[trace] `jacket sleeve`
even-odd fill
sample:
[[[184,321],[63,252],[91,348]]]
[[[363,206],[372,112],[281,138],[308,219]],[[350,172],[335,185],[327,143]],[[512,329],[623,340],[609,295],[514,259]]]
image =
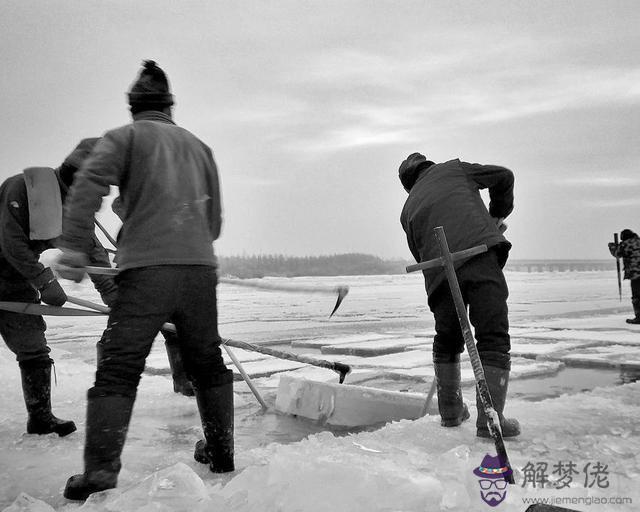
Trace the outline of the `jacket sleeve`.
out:
[[[409,249],[417,263],[421,263],[420,254],[417,245],[413,239],[413,235],[408,225],[408,220],[406,219],[404,209],[400,218],[400,222],[405,232],[408,245]]]
[[[89,260],[91,265],[102,267],[111,267],[111,263],[108,254],[106,250],[99,241],[95,234],[92,238],[92,248],[89,254]],[[112,276],[102,275],[92,275],[89,276],[95,288],[101,295],[113,292],[117,292],[117,286]]]
[[[211,231],[213,240],[216,240],[220,235],[222,227],[222,201],[217,167],[211,151],[207,146],[207,152],[210,159],[211,176],[210,180],[211,198],[210,219]]]
[[[489,212],[492,217],[499,218],[505,218],[512,212],[513,208],[514,197],[513,193],[514,187],[514,176],[511,170],[504,167],[493,165],[484,165],[473,163],[461,162],[464,169],[478,185],[480,189],[488,188],[490,200],[489,207]]]
[[[613,255],[621,258],[626,259],[630,258],[633,254],[634,250],[633,245],[630,240],[626,240],[620,242],[617,247],[617,249]]]
[[[31,249],[29,237],[29,213],[26,187],[23,180],[17,179],[8,188],[5,195],[0,216],[0,246],[3,255],[7,262],[21,274],[26,280],[31,281],[44,271],[45,267],[39,262],[39,254]]]
[[[59,243],[60,247],[79,251],[91,255],[94,232],[94,216],[101,206],[103,197],[109,194],[111,185],[118,186],[124,177],[129,150],[131,125],[107,132],[96,145],[91,155],[84,163],[76,175],[64,206],[63,227],[63,234]]]

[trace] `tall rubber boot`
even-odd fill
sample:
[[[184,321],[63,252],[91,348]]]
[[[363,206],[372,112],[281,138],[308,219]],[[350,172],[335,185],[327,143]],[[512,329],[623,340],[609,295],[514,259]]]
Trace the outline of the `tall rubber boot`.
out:
[[[70,434],[76,430],[76,426],[73,421],[60,419],[53,415],[51,408],[51,367],[54,361],[50,359],[40,359],[31,361],[24,361],[19,363],[22,381],[23,395],[28,413],[27,434],[44,434],[55,433],[62,437]]]
[[[503,415],[508,387],[509,375],[510,371],[507,369],[500,368],[486,364],[483,364],[484,373],[494,407],[499,417],[503,438],[517,437],[520,433],[520,427],[519,423],[516,419],[506,418]],[[478,413],[476,425],[478,437],[489,438],[491,437],[487,424],[487,419],[482,406],[478,391],[476,389],[476,401]]]
[[[182,355],[177,339],[173,333],[165,333],[163,330],[163,334],[166,338],[165,345],[167,353],[173,381],[173,388],[175,393],[179,393],[185,396],[194,396],[195,393],[192,384],[189,380],[186,373],[183,362]]]
[[[635,315],[635,318],[630,319],[626,319],[626,323],[633,324],[640,324],[640,299],[634,299],[636,298],[632,299],[632,303]]]
[[[459,426],[463,421],[467,420],[470,416],[467,406],[463,403],[461,388],[460,358],[459,354],[434,354],[433,358],[437,391],[439,412],[441,417],[441,425],[444,427],[452,427]]]
[[[92,389],[88,394],[86,433],[84,456],[85,472],[69,477],[64,492],[64,497],[71,500],[85,500],[93,493],[116,487],[118,475],[121,468],[121,462],[120,457],[123,449],[135,399],[135,397],[117,395],[97,396],[92,396]]]
[[[195,388],[195,394],[202,422],[205,440],[201,440],[196,443],[194,458],[197,462],[209,464],[210,470],[215,473],[222,473],[234,471],[234,416],[233,393],[233,372],[227,369],[214,384],[204,388],[197,382]]]

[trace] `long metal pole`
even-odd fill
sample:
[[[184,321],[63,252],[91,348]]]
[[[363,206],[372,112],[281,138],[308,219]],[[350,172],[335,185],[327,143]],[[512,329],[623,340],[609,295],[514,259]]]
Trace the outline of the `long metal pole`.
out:
[[[110,234],[102,224],[96,219],[93,220],[95,224],[105,236],[107,239],[113,246],[115,248],[117,247],[117,243],[116,241]]]
[[[622,285],[621,276],[620,259],[617,253],[619,242],[618,232],[614,233],[614,241],[616,253],[615,259],[616,258],[617,279],[619,294],[619,300],[622,301]]]
[[[335,371],[339,376],[339,382],[343,383],[345,378],[351,371],[351,367],[347,364],[308,357],[309,356],[299,355],[284,351],[257,345],[242,341],[229,339],[223,339],[222,343],[231,347],[252,351],[275,357],[281,359],[291,360],[314,366],[321,367]],[[90,308],[105,314],[109,314],[109,309],[105,306],[81,299],[68,296],[68,301],[72,303]],[[175,326],[170,323],[165,323],[162,328],[175,333]]]
[[[248,386],[264,410],[269,409],[266,403],[258,391],[253,384],[250,378],[243,368],[240,362],[229,348],[223,342],[222,345],[223,347],[232,361],[235,365]]]
[[[240,362],[230,350],[223,341],[222,343],[227,353],[250,389],[258,401],[265,410],[269,408],[267,405],[248,375],[245,371]],[[96,310],[101,313],[109,314],[110,310],[108,307],[82,299],[70,296],[67,296],[67,301],[79,305]],[[162,328],[168,331],[175,333],[176,331],[175,325],[169,323],[165,323]]]
[[[457,278],[443,227],[434,228],[436,238],[439,244],[445,272],[451,291],[465,344],[470,358],[482,406],[486,415],[488,428],[495,443],[497,454],[504,462],[506,466],[511,467],[502,435],[498,415],[494,408],[477,348],[472,334],[467,312]],[[512,470],[504,479],[511,484],[515,484]]]

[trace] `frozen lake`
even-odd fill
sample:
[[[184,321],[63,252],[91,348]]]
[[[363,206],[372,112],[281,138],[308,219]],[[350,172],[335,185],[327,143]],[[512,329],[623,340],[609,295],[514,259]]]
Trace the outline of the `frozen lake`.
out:
[[[393,449],[385,444],[401,434],[419,450],[436,457],[441,449],[459,449],[470,457],[490,448],[475,440],[471,426],[444,431],[432,415],[413,422],[404,421],[373,431],[372,427],[347,431],[268,411],[264,414],[245,383],[236,382],[236,447],[238,472],[218,477],[192,460],[192,448],[201,431],[194,400],[173,393],[163,343],[156,341],[140,387],[123,460],[120,490],[181,461],[205,482],[207,498],[231,510],[428,510],[423,490],[415,494],[415,487],[440,492],[439,508],[457,510],[477,510],[472,491],[457,490],[448,502],[440,491],[447,486],[407,449],[408,461],[391,456],[389,465],[363,480],[364,488],[345,488],[327,472],[346,447],[372,443],[383,451]],[[548,441],[539,439],[555,431],[549,418],[542,420],[543,430],[527,431],[527,416],[565,409],[575,403],[583,411],[605,399],[592,395],[590,390],[630,401],[640,390],[622,391],[639,385],[619,386],[623,382],[633,382],[640,367],[640,327],[624,324],[631,312],[628,285],[623,286],[623,301],[619,302],[614,272],[512,273],[506,274],[510,286],[513,368],[508,409],[525,416],[525,429],[511,462],[548,451]],[[390,390],[426,393],[432,381],[431,348],[433,325],[420,275],[414,275],[311,278],[265,278],[260,282],[326,286],[349,285],[351,291],[334,317],[328,318],[336,298],[325,295],[260,291],[223,284],[218,287],[221,336],[348,364],[355,369],[345,382]],[[86,388],[92,386],[96,343],[106,323],[106,317],[47,317],[48,337],[56,364],[58,384],[54,389],[54,411],[61,417],[75,419],[80,430],[67,438],[23,435],[25,418],[17,366],[6,346],[0,347],[0,384],[4,390],[0,402],[0,511],[23,491],[60,511],[78,508],[61,497],[61,489],[69,475],[81,470]],[[269,405],[274,403],[280,375],[293,375],[326,382],[338,382],[335,372],[232,349]],[[394,483],[415,496],[396,495],[397,505],[385,504],[375,488],[383,482]],[[343,502],[322,508],[301,505],[304,492],[318,499],[330,490],[342,496]],[[578,416],[576,428],[608,435],[616,419],[602,418],[595,422]],[[98,296],[89,285],[64,282],[68,294],[99,302]],[[465,399],[474,404],[473,375],[464,355],[463,378]],[[365,462],[351,462],[341,472],[344,481],[361,480]],[[567,449],[561,420],[557,433],[566,455],[579,456]],[[434,439],[442,438],[442,446],[423,441],[421,432],[429,431]],[[625,468],[626,475],[639,475],[637,459]],[[371,497],[350,507],[369,484]],[[309,477],[296,488],[286,486],[286,479],[304,478]],[[625,433],[637,445],[637,426]],[[280,490],[280,499],[265,488],[270,483]],[[625,491],[626,480],[618,480],[618,495]],[[462,458],[453,461],[459,471]],[[635,398],[632,404],[636,411],[640,401]],[[313,479],[320,490],[314,495]],[[302,465],[297,471],[287,463]],[[445,471],[456,474],[453,465]],[[108,510],[97,505],[90,510]],[[150,497],[144,504],[157,503]],[[525,510],[521,504],[512,510]]]

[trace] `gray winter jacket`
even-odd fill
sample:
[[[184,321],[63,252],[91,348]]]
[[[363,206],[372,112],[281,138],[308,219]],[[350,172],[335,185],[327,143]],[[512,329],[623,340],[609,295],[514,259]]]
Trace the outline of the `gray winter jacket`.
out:
[[[65,206],[61,247],[87,252],[88,243],[93,227],[93,215],[100,208],[102,197],[110,193],[110,186],[119,186],[123,225],[118,236],[118,252],[116,261],[120,269],[171,264],[216,265],[212,243],[218,238],[221,228],[221,201],[217,168],[210,148],[188,131],[174,124],[170,117],[160,112],[146,111],[135,115],[133,123],[107,132],[100,140],[75,177]]]

